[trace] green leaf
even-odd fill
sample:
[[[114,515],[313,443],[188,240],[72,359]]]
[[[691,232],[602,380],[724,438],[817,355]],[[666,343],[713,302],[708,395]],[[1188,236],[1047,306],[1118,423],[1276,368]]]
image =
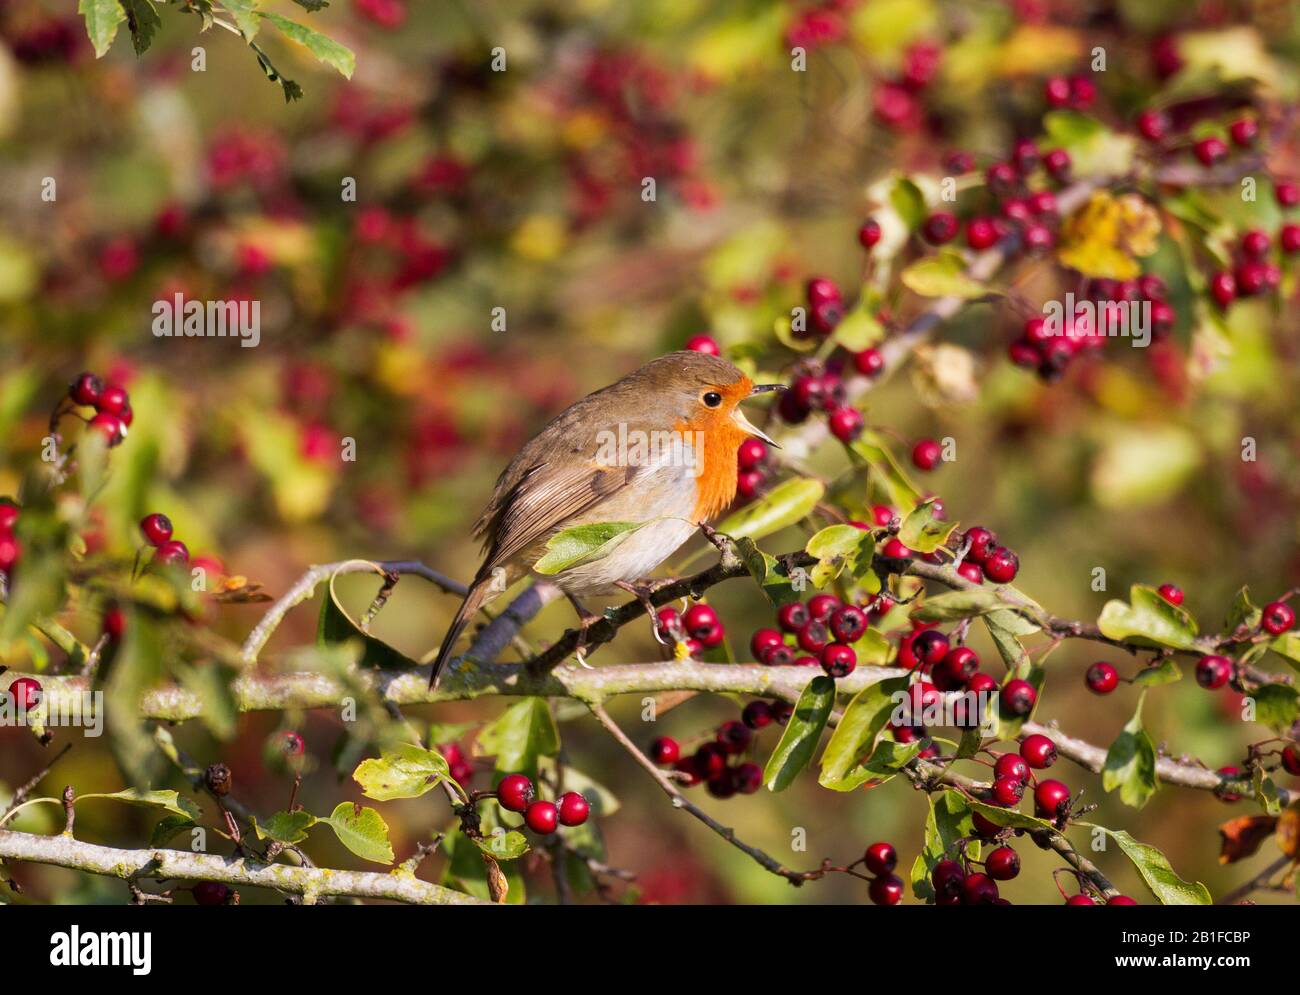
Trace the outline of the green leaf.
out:
[[[442,880],[443,885],[465,891],[486,901],[490,898],[484,861],[484,852],[460,831],[459,823],[447,827],[447,835],[443,845],[448,857]],[[517,862],[503,861],[499,865],[506,878],[508,888],[506,902],[513,905],[523,904],[526,896],[525,883]],[[497,807],[494,803],[481,806],[481,833],[490,837],[499,824]]]
[[[329,6],[329,0],[294,0],[292,1],[309,12],[317,12]]]
[[[1133,683],[1140,687],[1152,687],[1176,682],[1182,679],[1182,671],[1178,664],[1171,658],[1167,658],[1159,663],[1142,669],[1133,677]]]
[[[889,203],[907,227],[912,230],[918,229],[927,215],[927,205],[924,195],[915,182],[905,177],[898,177],[889,193]]]
[[[576,526],[559,532],[547,541],[546,551],[533,567],[536,572],[547,575],[552,575],[581,564],[601,559],[607,556],[632,534],[646,523],[626,522],[610,522]]]
[[[330,576],[318,619],[316,643],[322,647],[358,639],[362,645],[360,663],[364,666],[382,669],[411,669],[417,666],[416,662],[360,628],[343,607],[334,585],[341,572],[336,572]],[[378,575],[383,576],[383,569],[377,564],[371,564]]]
[[[282,811],[273,814],[265,823],[261,823],[254,817],[252,821],[255,832],[259,839],[268,839],[288,845],[294,845],[307,839],[307,830],[317,823],[317,818],[309,812],[300,810],[293,812]]]
[[[999,826],[1032,831],[1041,830],[1050,830],[1054,827],[1049,821],[1023,813],[1015,809],[1004,808],[967,797],[966,803],[971,810],[980,814],[989,821]]]
[[[1006,604],[995,590],[986,586],[952,591],[929,597],[909,614],[912,618],[925,622],[945,622],[956,621],[1006,609]]]
[[[847,313],[835,328],[832,334],[833,340],[848,351],[859,352],[876,345],[885,338],[885,327],[876,314],[874,308],[879,306],[877,302],[869,302],[865,293],[856,306]]]
[[[439,752],[413,744],[403,744],[382,750],[380,759],[368,758],[357,767],[352,776],[367,797],[381,801],[419,797],[434,787],[444,778],[449,776],[447,762]]]
[[[368,861],[385,864],[392,864],[394,856],[389,840],[388,827],[378,812],[374,808],[362,807],[346,801],[339,804],[328,818],[319,820],[332,828],[341,843],[354,854]]]
[[[1300,691],[1289,685],[1279,683],[1263,684],[1249,696],[1255,701],[1256,721],[1268,726],[1278,733],[1285,734],[1300,715]]]
[[[496,770],[503,773],[524,773],[534,777],[537,773],[538,757],[556,755],[560,747],[560,738],[547,702],[543,698],[528,697],[512,705],[494,722],[484,728],[477,737],[475,747],[480,755],[495,755]]]
[[[717,526],[717,530],[735,539],[747,537],[757,540],[803,520],[822,498],[825,488],[819,480],[795,477],[782,482],[761,498],[727,517]]]
[[[252,41],[259,31],[261,18],[256,10],[261,0],[222,0],[222,6],[230,13],[235,25],[242,31],[246,41]]]
[[[932,903],[935,897],[929,875],[936,863],[952,854],[957,841],[975,836],[971,810],[965,798],[956,791],[944,791],[936,795],[928,795],[929,809],[926,825],[924,846],[913,865],[910,877],[914,896]],[[967,848],[972,857],[978,858],[979,846],[977,842]]]
[[[1157,788],[1155,745],[1144,729],[1141,720],[1141,711],[1144,694],[1139,699],[1138,705],[1132,718],[1112,744],[1107,753],[1102,773],[1103,790],[1110,792],[1119,789],[1121,801],[1135,808],[1143,808]]]
[[[1280,635],[1271,640],[1267,645],[1267,649],[1281,656],[1296,669],[1300,671],[1300,632],[1291,631]]]
[[[161,20],[151,0],[120,0],[127,13],[127,22],[132,38],[134,50],[137,56],[143,54],[149,47],[157,30],[161,25]]]
[[[922,496],[890,451],[883,437],[877,433],[867,430],[849,446],[850,451],[863,460],[871,471],[874,481],[888,496],[889,503],[899,508],[911,508],[922,500]]]
[[[77,802],[92,799],[109,799],[143,807],[156,808],[197,821],[200,817],[200,809],[194,802],[182,797],[174,790],[145,790],[132,788],[110,793],[92,793],[75,796]]]
[[[102,57],[110,48],[120,25],[126,20],[126,12],[118,0],[79,0],[78,10],[85,22],[89,38],[94,48],[97,58]]]
[[[806,553],[818,559],[818,563],[811,568],[810,579],[815,587],[821,589],[837,577],[851,560],[856,563],[864,553],[863,548],[865,543],[865,556],[868,564],[874,552],[875,544],[870,532],[852,525],[838,524],[822,529],[811,538],[805,548]]]
[[[165,817],[156,824],[151,832],[149,843],[150,847],[163,847],[172,839],[180,833],[189,831],[196,827],[197,823],[187,815],[172,814]]]
[[[903,284],[915,293],[925,297],[955,297],[965,299],[972,299],[984,296],[987,292],[984,285],[967,275],[965,261],[960,254],[949,250],[941,250],[940,254],[924,257],[906,267],[899,276]]]
[[[799,700],[774,751],[769,758],[764,771],[764,781],[770,791],[780,791],[788,787],[811,759],[830,714],[835,698],[835,681],[823,675],[812,678],[801,694]]]
[[[323,34],[303,25],[273,13],[263,12],[260,16],[273,24],[289,38],[303,45],[321,61],[335,69],[346,78],[351,79],[355,68],[355,55],[351,50]]]
[[[738,553],[749,572],[773,605],[778,606],[800,600],[802,596],[800,591],[796,590],[790,572],[785,563],[760,550],[751,538],[740,538],[736,543]]]
[[[481,850],[499,861],[517,859],[529,851],[528,839],[519,831],[508,831],[498,826],[492,833],[481,839],[473,839],[474,844]]]
[[[1252,782],[1256,799],[1267,815],[1276,816],[1281,815],[1282,807],[1277,786],[1270,776],[1261,767],[1256,766],[1254,770]]]
[[[1197,625],[1191,615],[1181,607],[1170,604],[1155,589],[1145,585],[1132,585],[1129,603],[1116,599],[1106,603],[1098,620],[1098,625],[1104,635],[1112,639],[1132,642],[1139,645],[1159,647],[1163,646],[1192,651],[1196,650]]]
[[[878,736],[888,722],[895,705],[894,695],[905,692],[908,682],[905,676],[871,684],[858,692],[845,708],[821,757],[819,784],[832,790],[851,791],[870,779],[870,772],[863,767],[863,760],[871,756]]]
[[[1223,634],[1230,635],[1238,629],[1243,627],[1252,630],[1258,626],[1262,614],[1261,610],[1252,603],[1248,586],[1243,586],[1237,592],[1224,623]]]
[[[1136,141],[1132,136],[1114,132],[1097,120],[1070,110],[1047,111],[1042,120],[1047,139],[1042,143],[1046,148],[1059,147],[1070,153],[1072,174],[1079,177],[1121,175],[1129,170],[1136,147]]]
[[[1211,895],[1203,884],[1184,881],[1174,871],[1161,851],[1152,846],[1138,842],[1126,832],[1098,827],[1117,842],[1123,852],[1128,856],[1151,891],[1163,905],[1208,905],[1212,903]]]
[[[899,540],[907,547],[920,553],[931,553],[944,544],[949,536],[958,525],[956,521],[949,522],[938,519],[934,510],[936,499],[928,498],[919,504],[903,518],[898,535]]]

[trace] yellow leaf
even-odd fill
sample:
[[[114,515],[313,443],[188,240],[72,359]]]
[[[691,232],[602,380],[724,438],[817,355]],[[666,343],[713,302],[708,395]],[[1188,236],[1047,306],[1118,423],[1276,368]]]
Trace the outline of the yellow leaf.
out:
[[[1057,255],[1060,262],[1090,277],[1121,280],[1132,279],[1140,274],[1141,268],[1133,257],[1137,255],[1145,256],[1155,251],[1161,225],[1155,210],[1140,196],[1132,194],[1118,200],[1107,192],[1101,191],[1093,194],[1089,201],[1066,220],[1062,230],[1062,240]]]

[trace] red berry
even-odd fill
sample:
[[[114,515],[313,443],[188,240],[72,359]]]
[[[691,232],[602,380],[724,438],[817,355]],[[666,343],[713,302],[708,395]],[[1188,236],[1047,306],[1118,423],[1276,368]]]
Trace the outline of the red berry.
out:
[[[1068,787],[1058,780],[1046,779],[1039,782],[1034,792],[1035,808],[1036,812],[1040,817],[1052,819],[1059,818],[1068,808],[1070,800],[1070,792]]]
[[[984,905],[991,904],[999,897],[996,883],[988,875],[981,873],[975,873],[966,876],[961,885],[962,905]]]
[[[1196,142],[1192,148],[1196,157],[1204,166],[1209,167],[1227,155],[1228,147],[1221,139],[1215,136],[1210,136]]]
[[[1237,296],[1237,285],[1233,274],[1227,271],[1219,271],[1212,276],[1209,286],[1211,294],[1220,308],[1226,309]]]
[[[1096,95],[1096,86],[1092,79],[1082,76],[1076,76],[1071,78],[1069,82],[1071,99],[1071,105],[1078,109],[1086,109],[1094,102]]]
[[[651,742],[649,751],[651,759],[659,766],[669,766],[677,763],[681,756],[680,747],[676,740],[666,736],[656,738]],[[522,775],[510,775],[514,777],[522,777]],[[522,809],[510,809],[517,812]],[[527,782],[527,777],[522,779]]]
[[[927,712],[932,712],[941,702],[941,694],[932,682],[921,680],[911,684],[908,689],[908,714],[915,725],[921,723]]]
[[[1232,122],[1229,127],[1229,135],[1234,144],[1240,147],[1248,147],[1253,144],[1258,134],[1258,124],[1254,119],[1244,118]]]
[[[1128,896],[1122,894],[1113,896],[1107,900],[1106,905],[1111,906],[1135,906],[1138,904],[1135,900]]]
[[[925,666],[931,667],[943,660],[950,650],[950,643],[946,635],[935,629],[927,629],[917,633],[912,640],[912,650],[917,659]]]
[[[875,377],[883,371],[884,365],[884,356],[878,349],[869,348],[854,354],[854,364],[859,373],[868,377]]]
[[[935,893],[937,905],[956,905],[961,903],[962,883],[967,875],[960,864],[954,860],[946,859],[937,862],[931,871],[930,877]]]
[[[727,767],[727,754],[720,744],[713,742],[708,742],[699,747],[693,757],[695,764],[703,778],[707,780],[719,776]]]
[[[877,842],[870,845],[865,851],[863,862],[870,873],[879,876],[886,875],[893,871],[897,863],[897,853],[895,848],[890,842]]]
[[[584,796],[577,792],[570,791],[560,796],[558,804],[558,814],[559,822],[565,826],[577,826],[582,824],[587,820],[590,810],[590,805]]]
[[[737,755],[744,752],[752,740],[752,732],[743,722],[736,720],[728,720],[719,727],[714,739],[726,754]]]
[[[1294,776],[1300,776],[1300,749],[1293,745],[1289,745],[1283,748],[1281,755],[1281,762],[1282,766],[1286,771]]]
[[[150,545],[157,547],[171,539],[173,532],[173,527],[169,517],[160,513],[153,513],[142,519],[140,523],[140,529],[146,540]]]
[[[987,694],[996,694],[998,690],[998,685],[995,679],[990,675],[979,671],[966,682],[966,690],[979,696]]]
[[[863,635],[868,625],[868,621],[865,611],[853,605],[844,605],[839,608],[830,616],[830,630],[835,639],[842,643],[851,644],[857,641]]]
[[[812,654],[820,654],[821,650],[831,641],[827,624],[813,617],[804,627],[800,629],[797,636],[799,645],[805,651]]]
[[[784,637],[780,631],[765,628],[756,631],[751,638],[750,646],[751,652],[755,658],[761,657],[764,651],[770,647],[784,645]]]
[[[1012,161],[1021,175],[1028,175],[1037,167],[1040,157],[1036,143],[1031,139],[1020,139],[1015,142],[1012,153]]]
[[[972,821],[974,829],[979,836],[990,839],[1001,836],[1003,832],[1003,828],[992,821],[979,812],[972,813]]]
[[[777,614],[778,626],[784,631],[790,633],[796,633],[811,619],[811,615],[806,605],[801,602],[791,602],[779,607]]]
[[[1005,881],[1014,879],[1020,872],[1020,860],[1015,850],[1007,846],[1000,846],[991,851],[985,861],[985,868],[990,877],[997,881]]]
[[[793,666],[819,666],[820,662],[817,657],[805,654],[797,657],[793,662]]]
[[[771,706],[764,700],[756,700],[748,703],[742,711],[742,720],[747,727],[752,730],[759,730],[771,724],[773,717]]]
[[[762,472],[757,470],[740,471],[737,480],[737,494],[740,499],[745,500],[752,499],[759,491],[765,478]]]
[[[1147,110],[1140,113],[1136,120],[1137,129],[1143,138],[1152,142],[1158,142],[1165,137],[1169,129],[1169,119],[1163,112],[1152,110]]]
[[[1000,780],[1005,779],[1017,780],[1025,784],[1030,779],[1030,768],[1028,763],[1020,754],[1008,752],[1000,755],[994,765],[995,777]]]
[[[942,456],[942,450],[940,444],[932,439],[926,438],[918,441],[914,446],[912,452],[912,461],[917,468],[923,471],[930,471],[938,464]]]
[[[537,800],[529,804],[525,812],[525,821],[529,828],[535,832],[543,835],[552,833],[556,830],[558,821],[558,811],[556,805],[549,801]]]
[[[103,389],[98,400],[95,405],[98,411],[120,416],[122,412],[129,404],[129,399],[126,390],[117,384],[110,384]]]
[[[746,762],[738,765],[732,772],[733,786],[738,793],[745,794],[753,794],[762,786],[763,774],[762,768],[758,764],[751,762]]]
[[[768,456],[767,445],[757,438],[749,437],[742,442],[737,451],[738,466],[740,470],[754,470],[763,464]]]
[[[1064,905],[1069,906],[1093,906],[1097,904],[1091,897],[1083,894],[1077,894],[1069,898]]]
[[[998,234],[991,220],[987,218],[974,218],[968,222],[966,235],[968,247],[976,251],[983,251],[993,246],[998,240]]]
[[[169,540],[158,546],[153,561],[160,564],[186,564],[189,559],[189,552],[184,543],[178,540]]]
[[[1295,612],[1285,601],[1276,601],[1265,606],[1262,611],[1261,626],[1266,633],[1273,635],[1278,635],[1291,629],[1295,621]]]
[[[9,533],[2,533],[0,537],[0,573],[9,574],[21,558],[22,552],[22,545],[16,537]]]
[[[103,632],[112,643],[120,643],[125,633],[126,623],[125,615],[119,606],[113,605],[104,614],[102,625]]]
[[[282,753],[290,757],[298,757],[303,755],[305,751],[305,741],[300,734],[292,730],[285,730],[280,737],[280,748]]]
[[[989,167],[986,171],[985,177],[987,185],[996,193],[1000,195],[1005,195],[1014,189],[1018,180],[1018,173],[1016,167],[1009,162],[998,162]]]
[[[1036,703],[1037,693],[1033,686],[1027,681],[1018,678],[1010,680],[1003,688],[1000,697],[1001,705],[1010,716],[1023,717],[1031,713]]]
[[[868,887],[868,896],[875,905],[888,906],[898,905],[903,895],[904,885],[900,878],[893,874],[875,878]]]
[[[1269,275],[1269,268],[1266,264],[1256,261],[1247,261],[1238,266],[1234,272],[1238,293],[1242,296],[1253,296],[1261,293],[1268,288],[1270,280]]]
[[[1016,778],[997,778],[992,785],[992,801],[999,806],[1009,808],[1018,805],[1023,796],[1026,782]]]
[[[725,629],[713,608],[705,603],[697,603],[688,608],[682,617],[683,630],[691,638],[699,641],[704,648],[718,646],[725,637]]]
[[[977,584],[982,584],[984,581],[984,575],[982,567],[977,563],[968,560],[963,561],[957,568],[957,573],[970,583]]]
[[[1117,670],[1110,662],[1100,661],[1091,665],[1086,672],[1086,682],[1089,689],[1095,694],[1102,695],[1110,693],[1119,685],[1119,675]]]
[[[817,594],[810,599],[807,606],[811,619],[824,622],[828,621],[833,614],[842,604],[839,598],[830,594]]]
[[[955,215],[949,212],[935,212],[926,219],[922,227],[922,232],[927,241],[937,245],[949,242],[956,236],[959,226]]]
[[[118,416],[107,413],[97,413],[88,424],[88,429],[98,432],[103,438],[107,446],[111,448],[118,444],[126,437],[127,427]]]
[[[827,334],[837,327],[843,316],[843,310],[842,303],[836,299],[832,301],[819,301],[810,305],[810,316],[812,320],[813,329],[818,333],[823,335]]]
[[[224,906],[229,902],[231,894],[229,887],[222,883],[211,881],[201,881],[192,887],[191,892],[196,904],[200,906]]]
[[[953,151],[944,156],[943,163],[943,169],[952,174],[962,174],[972,172],[975,167],[975,161],[971,154],[961,151]]]
[[[1070,155],[1063,149],[1056,148],[1051,150],[1044,154],[1043,159],[1044,166],[1054,179],[1061,180],[1068,176],[1071,165]]]
[[[971,543],[966,558],[978,564],[983,564],[997,545],[996,536],[989,530],[981,526],[975,526],[966,530],[964,538]]]
[[[940,663],[941,670],[956,684],[963,685],[978,671],[980,664],[979,656],[975,651],[965,646],[959,646],[948,651]]]
[[[1225,685],[1232,676],[1233,666],[1232,661],[1222,655],[1204,655],[1197,663],[1195,673],[1197,683],[1202,687],[1208,690],[1215,690]]]
[[[710,336],[706,334],[698,334],[688,339],[685,345],[685,350],[694,351],[714,356],[721,356],[721,349],[717,342]]]
[[[499,804],[508,811],[517,812],[524,812],[533,800],[535,794],[533,785],[530,779],[522,774],[510,774],[502,779],[497,788],[497,796]]]
[[[99,401],[104,388],[103,380],[91,372],[82,372],[69,387],[69,396],[76,404],[84,406],[95,406]]]
[[[881,555],[886,558],[899,560],[910,559],[914,556],[913,552],[907,547],[896,537],[892,537],[881,547]]]
[[[1056,762],[1058,754],[1054,741],[1042,734],[1033,734],[1024,738],[1019,749],[1020,755],[1032,769],[1048,769]]]
[[[857,661],[855,652],[851,646],[838,642],[834,642],[827,645],[820,654],[820,661],[824,671],[831,677],[836,679],[848,676],[856,667]]]
[[[996,583],[1010,583],[1017,576],[1019,565],[1018,555],[1005,547],[1000,546],[992,550],[983,564],[983,568],[987,577]]]
[[[882,234],[882,230],[880,224],[873,219],[869,219],[863,223],[858,232],[858,239],[863,248],[870,250],[880,241]]]
[[[17,522],[20,512],[19,506],[8,501],[0,500],[0,533],[11,533]]]
[[[828,278],[814,277],[808,281],[806,288],[807,299],[811,305],[821,302],[827,302],[842,303],[842,294],[837,284]]]
[[[1039,223],[1032,223],[1025,226],[1022,237],[1026,250],[1036,253],[1051,248],[1055,243],[1055,236],[1047,226]]]
[[[864,423],[863,416],[856,408],[848,406],[836,408],[830,415],[828,421],[829,430],[834,437],[845,443],[851,442],[861,434]]]
[[[1292,182],[1277,182],[1274,188],[1276,203],[1285,208],[1293,207],[1300,203],[1300,186]]]
[[[1261,230],[1255,229],[1247,232],[1242,236],[1241,245],[1243,252],[1248,256],[1258,259],[1267,255],[1271,247],[1271,241],[1267,233]]]
[[[1184,598],[1184,593],[1180,587],[1167,583],[1162,585],[1158,588],[1158,592],[1164,600],[1173,605],[1178,606],[1182,605]]]
[[[31,710],[38,706],[42,697],[42,685],[35,678],[21,677],[14,680],[8,688],[8,692],[14,703],[21,710]]]
[[[1279,230],[1279,243],[1283,251],[1290,255],[1300,252],[1300,224],[1289,223],[1282,226]]]

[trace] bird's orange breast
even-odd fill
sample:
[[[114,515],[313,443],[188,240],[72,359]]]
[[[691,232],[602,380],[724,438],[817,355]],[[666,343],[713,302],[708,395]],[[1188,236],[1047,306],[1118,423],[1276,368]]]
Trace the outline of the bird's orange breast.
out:
[[[674,427],[677,431],[695,433],[687,438],[697,439],[698,473],[696,477],[696,499],[691,519],[696,523],[705,522],[715,517],[733,502],[737,489],[738,449],[748,434],[736,424],[731,415],[736,403],[749,395],[753,385],[747,377],[729,388],[721,388],[728,402],[717,409],[704,411],[691,420],[677,423]]]

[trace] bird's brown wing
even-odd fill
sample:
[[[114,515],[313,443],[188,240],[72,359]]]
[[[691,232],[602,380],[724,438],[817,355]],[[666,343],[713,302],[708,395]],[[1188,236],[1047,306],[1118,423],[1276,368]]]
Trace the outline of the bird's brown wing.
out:
[[[505,491],[495,495],[475,527],[475,534],[489,537],[490,544],[479,576],[487,576],[497,567],[510,562],[519,554],[548,537],[565,521],[588,510],[626,487],[635,478],[638,466],[606,466],[584,460],[576,465],[558,466],[543,463],[530,467]]]

